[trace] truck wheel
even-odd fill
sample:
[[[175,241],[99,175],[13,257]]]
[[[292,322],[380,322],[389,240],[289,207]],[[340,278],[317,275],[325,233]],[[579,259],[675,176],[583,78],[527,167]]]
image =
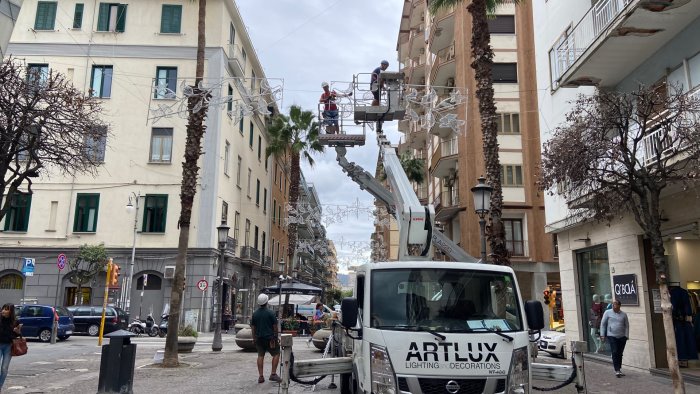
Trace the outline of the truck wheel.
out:
[[[351,378],[351,374],[340,374],[340,394],[353,394],[351,390],[352,389],[351,385],[352,381]]]

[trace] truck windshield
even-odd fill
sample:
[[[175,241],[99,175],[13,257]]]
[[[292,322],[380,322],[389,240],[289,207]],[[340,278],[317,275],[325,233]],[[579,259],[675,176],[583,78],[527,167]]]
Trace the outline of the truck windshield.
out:
[[[522,329],[522,322],[514,278],[509,273],[450,269],[438,269],[419,268],[415,269],[398,269],[372,270],[370,310],[370,327],[386,329],[410,330],[416,327],[442,332],[451,332],[518,331]]]

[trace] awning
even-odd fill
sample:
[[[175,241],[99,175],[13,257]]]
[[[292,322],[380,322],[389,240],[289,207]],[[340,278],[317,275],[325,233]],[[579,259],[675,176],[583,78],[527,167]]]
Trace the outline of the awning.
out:
[[[275,285],[269,286],[264,288],[262,292],[266,294],[290,294],[313,295],[319,295],[323,294],[323,289],[318,287],[298,282],[292,282],[290,283],[282,283],[281,286]]]
[[[312,304],[317,296],[313,295],[290,294],[289,297],[288,304],[303,305],[308,305]],[[269,299],[268,303],[271,305],[277,305],[281,302],[283,303],[287,296],[283,294],[282,299],[278,301],[278,296],[274,296]]]

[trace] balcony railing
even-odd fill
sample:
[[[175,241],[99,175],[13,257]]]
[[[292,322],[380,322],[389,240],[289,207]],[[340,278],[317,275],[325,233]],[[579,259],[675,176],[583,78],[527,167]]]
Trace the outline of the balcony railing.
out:
[[[459,205],[459,198],[457,189],[451,189],[447,191],[442,191],[441,194],[440,201],[443,207],[451,207]]]
[[[225,252],[226,255],[235,256],[235,252],[237,247],[237,241],[236,239],[231,237],[227,237],[227,241],[226,245]]]
[[[271,256],[265,256],[263,261],[262,266],[264,268],[271,269],[272,267],[272,260]]]
[[[227,53],[229,65],[233,69],[234,73],[238,73],[240,76],[244,76],[246,59],[243,57],[243,53],[240,47],[236,44],[229,44]]]
[[[567,36],[563,38],[555,48],[554,53],[555,58],[552,66],[553,80],[559,80],[583,54],[598,37],[609,25],[625,8],[632,0],[600,0],[594,5],[570,32]]]
[[[431,82],[435,82],[439,69],[447,63],[454,60],[455,56],[455,44],[453,41],[452,44],[446,48],[444,48],[437,52],[434,64],[433,65],[431,73]]]
[[[242,247],[241,248],[241,259],[250,260],[260,263],[260,251],[250,246],[244,246]]]
[[[458,153],[458,142],[457,138],[454,138],[449,140],[441,142],[441,157],[445,157],[455,155],[459,154]]]

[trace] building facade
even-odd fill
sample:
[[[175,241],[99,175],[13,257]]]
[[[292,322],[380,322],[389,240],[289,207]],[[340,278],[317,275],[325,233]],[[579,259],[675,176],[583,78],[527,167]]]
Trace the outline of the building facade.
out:
[[[78,295],[67,271],[56,269],[56,255],[64,253],[71,259],[80,245],[104,243],[114,261],[121,266],[122,277],[134,272],[129,303],[120,303],[122,289],[110,290],[110,301],[130,311],[131,315],[160,314],[169,303],[178,239],[179,196],[186,131],[186,114],[173,109],[183,97],[183,87],[194,80],[197,33],[197,2],[148,1],[129,4],[65,1],[24,1],[6,53],[24,60],[29,68],[64,73],[77,88],[102,100],[110,130],[95,146],[103,161],[97,177],[77,176],[69,179],[46,171],[35,183],[29,200],[17,204],[1,224],[0,282],[11,284],[0,289],[4,299],[19,303],[17,288],[23,288],[25,299],[42,303],[71,305],[76,298],[90,304],[101,304],[104,273]],[[225,222],[231,227],[225,252],[223,308],[231,307],[239,321],[247,321],[255,307],[254,299],[261,288],[274,282],[279,267],[272,264],[270,216],[273,160],[264,156],[268,138],[266,128],[277,107],[270,99],[268,109],[237,114],[237,103],[246,103],[264,96],[266,78],[234,1],[208,1],[207,12],[205,86],[213,86],[213,97],[225,97],[223,104],[209,107],[190,233],[183,317],[202,331],[210,327],[214,284],[219,255],[216,226]],[[19,272],[22,257],[36,258],[37,273],[24,282]],[[169,116],[155,117],[153,109],[171,108]],[[204,279],[210,285],[202,292],[195,284]],[[129,203],[137,209],[126,215],[124,207]],[[132,247],[136,254],[131,268]]]
[[[403,67],[408,87],[435,93],[430,117],[424,104],[412,105],[416,118],[399,122],[399,130],[405,137],[401,149],[426,160],[427,178],[426,186],[415,188],[419,197],[434,205],[437,223],[447,236],[473,256],[480,256],[479,218],[474,212],[473,199],[470,190],[477,182],[477,178],[485,173],[480,116],[475,95],[476,83],[471,65],[471,18],[465,7],[444,8],[433,16],[428,13],[426,0],[405,1],[397,43],[398,58]],[[540,156],[540,147],[533,43],[532,4],[524,2],[516,7],[512,2],[505,2],[488,22],[494,54],[493,77],[497,115],[499,158],[502,166],[503,216],[508,250],[525,298],[534,298],[548,286],[559,288],[559,278],[554,246],[550,235],[544,233],[544,200],[535,185],[535,172]],[[439,112],[439,103],[447,101],[456,93],[466,97],[463,103],[452,108],[447,113]],[[451,115],[463,123],[458,132],[434,118]],[[436,251],[436,258],[444,258]]]
[[[0,58],[4,58],[7,51],[7,47],[22,4],[22,0],[0,0]]]
[[[562,123],[576,95],[593,93],[598,89],[630,92],[641,84],[667,89],[672,86],[680,86],[688,95],[697,95],[700,84],[700,44],[696,38],[700,32],[700,5],[696,2],[648,2],[636,0],[602,0],[589,2],[533,2],[537,67],[537,83],[540,100],[540,121],[543,140],[547,140],[552,130]],[[594,300],[606,304],[624,294],[622,284],[636,283],[636,298],[624,302],[623,308],[628,314],[631,326],[623,363],[628,366],[646,369],[667,368],[665,338],[659,305],[660,299],[649,244],[631,214],[622,213],[623,217],[608,224],[583,221],[572,214],[567,201],[556,195],[546,197],[546,230],[557,237],[567,339],[588,341],[589,350],[609,354],[609,349],[599,343],[590,313]],[[700,291],[700,271],[695,260],[700,247],[698,224],[700,220],[700,206],[697,202],[697,188],[686,189],[674,184],[662,196],[662,229],[672,285],[696,306]],[[698,359],[697,349],[689,344],[679,343],[679,360]],[[654,134],[645,135],[644,145],[652,146]],[[698,315],[694,312],[678,320],[693,320]],[[678,321],[673,323],[682,331]]]

